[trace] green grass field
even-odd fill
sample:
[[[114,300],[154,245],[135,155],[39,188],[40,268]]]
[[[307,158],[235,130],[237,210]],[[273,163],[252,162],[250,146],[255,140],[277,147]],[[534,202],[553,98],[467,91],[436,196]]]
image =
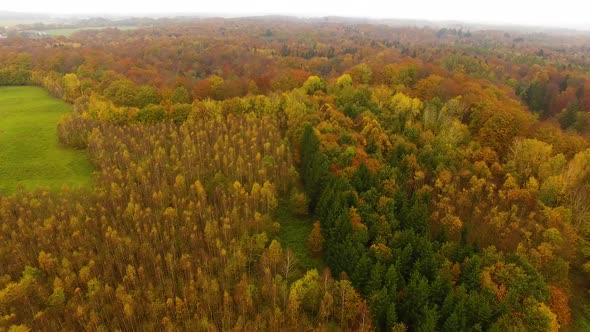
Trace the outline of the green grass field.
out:
[[[46,187],[52,189],[60,189],[64,184],[73,187],[90,185],[91,179],[92,167],[87,158],[85,151],[78,151],[61,146],[57,138],[57,123],[62,116],[71,111],[70,106],[64,102],[49,96],[45,90],[35,87],[0,87],[0,194],[11,194],[19,184],[28,189],[33,189],[37,187]]]
[[[301,217],[296,216],[291,210],[289,206],[288,200],[285,199],[280,201],[279,205],[276,211],[276,218],[280,225],[279,238],[281,244],[284,249],[288,248],[292,250],[300,264],[305,270],[316,269],[321,273],[325,266],[321,258],[313,257],[307,246],[307,239],[313,227],[313,222],[311,218]]]
[[[62,29],[44,30],[42,31],[48,34],[48,35],[55,36],[65,36],[67,37],[71,35],[76,32],[84,30],[99,30],[111,28],[116,28],[123,31],[138,29],[137,28],[136,26],[113,26],[111,27],[94,27],[76,28],[66,29],[68,28]]]

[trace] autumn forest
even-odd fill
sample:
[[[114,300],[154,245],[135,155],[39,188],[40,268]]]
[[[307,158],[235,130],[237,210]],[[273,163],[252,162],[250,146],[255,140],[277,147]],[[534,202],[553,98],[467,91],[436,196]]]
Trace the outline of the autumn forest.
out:
[[[173,20],[129,29],[80,30],[66,37],[29,38],[17,35],[0,40],[0,86],[37,86],[72,108],[55,124],[59,146],[82,153],[92,166],[91,180],[80,186],[18,188],[0,195],[0,331],[590,331],[590,35],[564,32],[539,33],[514,30],[404,27],[334,19],[302,20],[267,16],[263,18]]]

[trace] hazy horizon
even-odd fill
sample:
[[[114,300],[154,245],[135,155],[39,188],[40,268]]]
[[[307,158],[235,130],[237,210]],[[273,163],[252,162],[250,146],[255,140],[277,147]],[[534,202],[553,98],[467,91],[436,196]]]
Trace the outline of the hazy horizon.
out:
[[[164,3],[160,2],[124,2],[111,0],[89,3],[71,3],[66,0],[57,0],[50,2],[38,0],[24,0],[0,5],[0,11],[13,12],[25,14],[36,14],[73,16],[77,15],[92,16],[146,16],[213,15],[227,17],[234,17],[264,15],[286,15],[298,17],[319,17],[334,16],[356,18],[441,21],[456,21],[474,24],[533,26],[553,28],[590,29],[590,22],[585,14],[590,5],[578,0],[565,0],[558,3],[553,1],[519,1],[497,0],[494,4],[464,0],[451,0],[444,2],[426,0],[400,3],[394,3],[377,0],[369,0],[362,2],[345,4],[333,1],[318,2],[310,0],[301,0],[295,3],[286,3],[278,1],[253,1],[246,3],[236,0],[226,0],[197,4],[187,4],[180,0],[170,0]]]

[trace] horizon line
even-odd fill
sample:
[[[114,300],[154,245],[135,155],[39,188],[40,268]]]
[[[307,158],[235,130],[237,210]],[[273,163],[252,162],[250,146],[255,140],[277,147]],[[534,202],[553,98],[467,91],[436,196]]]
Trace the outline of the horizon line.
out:
[[[404,22],[405,21],[420,23],[424,27],[424,23],[437,24],[463,24],[475,26],[480,25],[487,28],[493,27],[498,28],[520,28],[531,29],[564,30],[575,32],[590,32],[590,24],[586,25],[578,24],[569,25],[558,23],[543,23],[509,22],[482,20],[444,19],[439,19],[412,17],[366,16],[368,15],[351,16],[325,13],[297,13],[263,12],[241,13],[222,12],[172,11],[148,12],[122,12],[118,13],[106,12],[101,13],[97,12],[92,13],[88,12],[67,13],[63,12],[43,12],[4,10],[0,9],[0,15],[5,14],[39,16],[45,16],[49,18],[76,18],[80,19],[97,18],[144,18],[161,19],[188,18],[192,17],[209,18],[237,19],[242,18],[256,18],[280,16],[302,20],[303,19],[327,19],[331,18],[355,20],[380,21],[387,21],[387,20]]]

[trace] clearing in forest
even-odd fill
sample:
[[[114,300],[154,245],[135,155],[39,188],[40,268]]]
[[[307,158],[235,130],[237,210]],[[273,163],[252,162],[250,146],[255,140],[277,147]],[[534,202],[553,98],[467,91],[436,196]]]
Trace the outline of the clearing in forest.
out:
[[[280,225],[279,238],[280,242],[284,249],[291,249],[295,255],[299,263],[305,270],[316,269],[321,273],[326,266],[321,258],[313,256],[307,246],[307,240],[313,227],[313,222],[311,217],[305,217],[297,216],[291,208],[287,200],[282,200],[277,209],[276,214],[276,218]]]
[[[57,124],[60,118],[72,110],[68,104],[52,97],[43,89],[35,87],[0,87],[0,194],[11,194],[19,184],[28,189],[33,189],[37,187],[47,187],[51,189],[60,189],[64,184],[72,187],[87,186],[90,182],[92,167],[84,151],[79,151],[65,147],[59,144],[57,137]]]

